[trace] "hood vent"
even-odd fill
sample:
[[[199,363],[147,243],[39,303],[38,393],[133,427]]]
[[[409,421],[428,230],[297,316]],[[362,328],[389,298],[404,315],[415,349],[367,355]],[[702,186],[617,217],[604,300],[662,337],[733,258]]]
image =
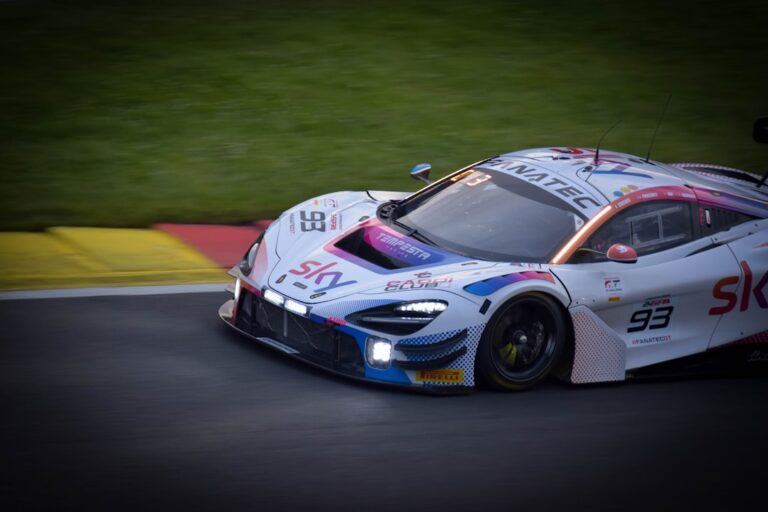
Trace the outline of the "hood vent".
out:
[[[398,259],[383,253],[367,243],[365,239],[365,229],[360,228],[347,235],[336,243],[335,247],[368,262],[383,268],[391,270],[411,267],[413,264]]]

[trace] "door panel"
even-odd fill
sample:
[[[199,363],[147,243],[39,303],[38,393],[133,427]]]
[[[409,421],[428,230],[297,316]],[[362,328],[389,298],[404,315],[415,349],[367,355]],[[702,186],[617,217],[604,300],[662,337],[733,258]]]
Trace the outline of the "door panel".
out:
[[[640,257],[635,264],[609,262],[561,265],[553,268],[554,273],[562,280],[571,295],[574,305],[582,304],[589,307],[624,340],[627,346],[627,369],[644,366],[706,350],[720,317],[707,315],[711,302],[713,284],[725,274],[738,271],[738,264],[730,249],[725,245],[712,247],[712,239],[706,238],[693,241],[675,248]]]
[[[710,347],[716,347],[751,336],[758,333],[768,331],[768,220],[762,220],[737,228],[733,228],[726,234],[733,238],[744,236],[726,244],[732,251],[739,264],[738,268],[731,272],[722,272],[712,286],[709,304],[706,313],[709,317],[718,318],[719,322],[710,342]]]

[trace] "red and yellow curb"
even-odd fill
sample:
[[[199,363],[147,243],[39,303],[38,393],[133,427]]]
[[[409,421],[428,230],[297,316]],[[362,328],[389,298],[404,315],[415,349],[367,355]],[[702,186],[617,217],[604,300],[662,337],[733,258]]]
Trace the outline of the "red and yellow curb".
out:
[[[225,271],[235,264],[266,224],[262,223],[253,226],[159,225],[154,229],[130,229],[55,227],[42,232],[0,232],[0,290],[6,291],[104,286],[132,286],[219,283],[229,281]]]

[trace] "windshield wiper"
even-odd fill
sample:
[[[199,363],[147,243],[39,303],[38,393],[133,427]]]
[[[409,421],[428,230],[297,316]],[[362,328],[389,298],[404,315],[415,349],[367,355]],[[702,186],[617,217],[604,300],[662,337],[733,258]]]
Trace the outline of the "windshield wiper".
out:
[[[440,246],[425,235],[421,233],[415,228],[406,225],[397,221],[393,221],[393,223],[407,231],[406,235],[416,239],[424,243],[437,247]]]
[[[400,201],[396,200],[392,200],[386,203],[385,203],[379,207],[377,213],[379,217],[383,220],[388,221],[393,221],[395,217],[394,215],[399,205]]]

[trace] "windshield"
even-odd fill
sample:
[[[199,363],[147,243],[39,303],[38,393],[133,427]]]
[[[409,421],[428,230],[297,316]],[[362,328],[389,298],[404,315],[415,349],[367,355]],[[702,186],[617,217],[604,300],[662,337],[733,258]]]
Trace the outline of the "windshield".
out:
[[[416,231],[414,235],[437,245],[473,258],[500,261],[529,262],[545,263],[584,223],[585,219],[562,200],[537,186],[505,173],[483,168],[475,168],[454,176],[435,192],[402,205],[394,224],[409,231]]]

